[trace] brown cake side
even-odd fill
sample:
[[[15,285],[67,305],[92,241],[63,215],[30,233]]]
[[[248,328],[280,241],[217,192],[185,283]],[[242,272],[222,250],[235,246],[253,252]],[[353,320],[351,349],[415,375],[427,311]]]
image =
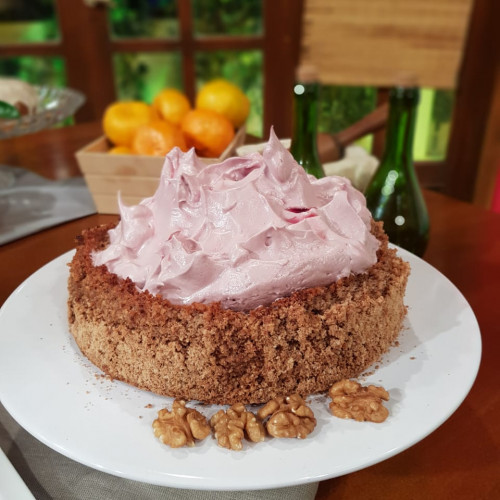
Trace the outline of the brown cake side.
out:
[[[300,290],[269,305],[246,312],[238,312],[221,308],[218,304],[180,306],[146,292],[139,292],[132,281],[120,279],[104,266],[94,267],[90,252],[107,246],[109,225],[84,231],[70,266],[68,312],[70,330],[83,354],[104,372],[114,378],[162,395],[217,404],[262,403],[274,397],[298,393],[304,396],[325,391],[337,380],[358,376],[390,348],[400,332],[406,311],[403,301],[410,266],[398,257],[395,250],[389,249],[381,225],[373,223],[373,232],[381,242],[377,263],[365,273],[348,277],[329,286]]]

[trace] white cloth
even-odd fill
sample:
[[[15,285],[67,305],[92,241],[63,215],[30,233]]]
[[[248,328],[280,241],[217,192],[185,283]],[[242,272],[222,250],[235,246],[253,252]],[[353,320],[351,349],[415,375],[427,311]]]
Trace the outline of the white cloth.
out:
[[[325,163],[323,167],[326,175],[336,175],[348,178],[355,188],[363,192],[377,168],[379,164],[379,160],[375,157],[371,155],[363,148],[357,145],[351,145],[346,148],[344,158],[334,162]]]

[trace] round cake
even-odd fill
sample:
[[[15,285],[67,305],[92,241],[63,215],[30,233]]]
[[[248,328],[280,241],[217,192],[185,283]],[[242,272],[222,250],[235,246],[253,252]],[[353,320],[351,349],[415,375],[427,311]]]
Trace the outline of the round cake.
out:
[[[89,229],[79,237],[76,253],[70,265],[68,312],[70,330],[83,354],[110,377],[162,395],[214,404],[257,404],[294,393],[304,396],[325,391],[336,381],[358,376],[387,351],[397,338],[407,311],[403,300],[410,267],[389,246],[381,225],[371,219],[362,196],[344,178],[315,179],[305,174],[273,134],[265,151],[207,166],[196,159],[193,152],[184,154],[177,149],[167,156],[157,192],[134,207],[121,206],[121,221],[116,225]]]

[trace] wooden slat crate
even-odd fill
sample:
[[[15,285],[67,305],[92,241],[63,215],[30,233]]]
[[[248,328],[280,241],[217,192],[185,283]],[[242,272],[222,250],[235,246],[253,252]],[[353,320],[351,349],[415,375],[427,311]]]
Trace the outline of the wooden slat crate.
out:
[[[118,205],[117,196],[120,191],[123,202],[128,205],[137,204],[144,198],[152,196],[157,188],[164,161],[164,157],[143,156],[145,155],[108,154],[110,143],[102,136],[78,151],[76,157],[87,184],[99,213],[118,214]],[[219,158],[201,158],[204,162],[209,164],[222,161],[235,154],[235,150],[244,143],[246,132],[245,125],[237,131],[233,140]]]

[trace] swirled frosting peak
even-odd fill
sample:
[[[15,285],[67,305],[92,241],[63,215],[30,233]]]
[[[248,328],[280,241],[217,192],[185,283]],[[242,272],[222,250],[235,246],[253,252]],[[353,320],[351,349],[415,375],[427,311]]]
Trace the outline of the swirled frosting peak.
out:
[[[166,156],[158,188],[155,194],[134,206],[126,206],[119,200],[121,219],[117,226],[109,232],[110,243],[107,248],[93,255],[94,265],[106,265],[109,271],[134,282],[139,290],[159,294],[174,304],[221,302],[222,307],[238,310],[247,310],[269,303],[298,289],[329,284],[352,273],[360,273],[375,263],[378,240],[370,233],[371,217],[362,194],[353,188],[347,179],[333,176],[317,179],[307,174],[271,131],[270,139],[263,152],[228,159],[222,163],[207,165],[197,158],[193,150],[185,153],[176,148]]]

